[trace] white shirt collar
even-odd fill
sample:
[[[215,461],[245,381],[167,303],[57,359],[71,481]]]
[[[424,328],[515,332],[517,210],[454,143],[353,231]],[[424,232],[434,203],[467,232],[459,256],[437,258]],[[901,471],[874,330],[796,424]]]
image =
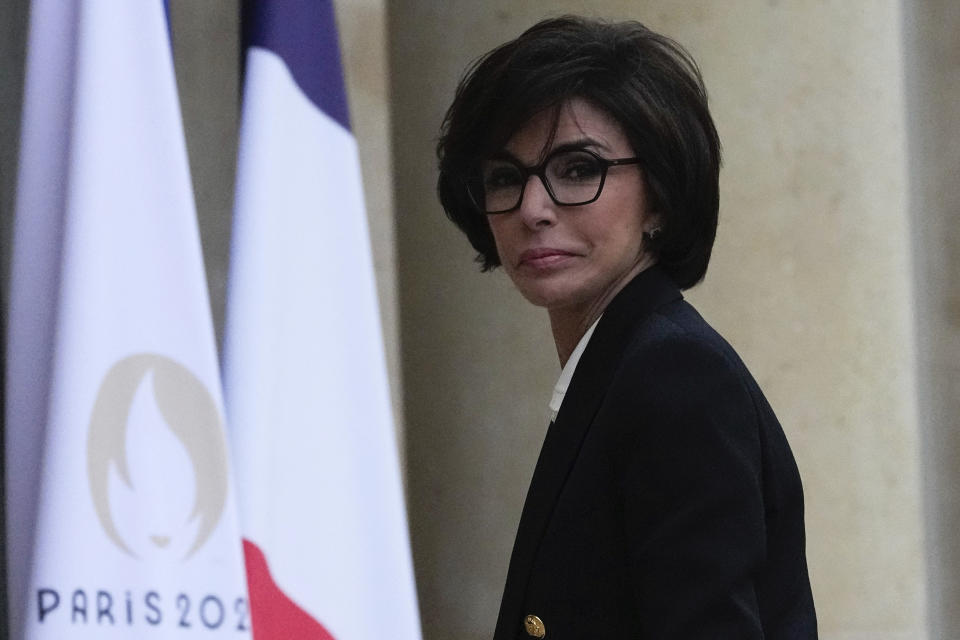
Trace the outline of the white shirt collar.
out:
[[[551,414],[551,423],[555,420],[560,409],[570,382],[580,359],[599,321],[599,317],[587,330],[581,338],[563,368],[553,391],[552,397],[549,403],[549,407]]]

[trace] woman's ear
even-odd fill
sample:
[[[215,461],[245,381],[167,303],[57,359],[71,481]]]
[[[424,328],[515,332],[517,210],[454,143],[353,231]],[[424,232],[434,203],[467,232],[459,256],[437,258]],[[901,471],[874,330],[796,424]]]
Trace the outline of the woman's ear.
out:
[[[661,216],[658,214],[649,214],[644,224],[643,236],[646,241],[655,241],[662,231],[662,227]]]

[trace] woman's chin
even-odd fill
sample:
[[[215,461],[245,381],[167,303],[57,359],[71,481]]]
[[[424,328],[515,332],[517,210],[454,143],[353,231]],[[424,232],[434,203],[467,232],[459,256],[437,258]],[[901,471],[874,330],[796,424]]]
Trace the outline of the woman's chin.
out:
[[[573,288],[555,283],[550,286],[544,286],[545,282],[532,285],[521,286],[515,283],[522,296],[530,303],[535,306],[544,308],[548,310],[573,307],[581,303],[584,297],[582,293]]]

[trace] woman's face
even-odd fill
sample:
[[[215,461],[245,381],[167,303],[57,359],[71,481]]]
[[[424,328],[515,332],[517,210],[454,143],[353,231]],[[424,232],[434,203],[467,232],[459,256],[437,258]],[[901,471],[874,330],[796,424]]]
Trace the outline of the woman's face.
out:
[[[539,178],[531,176],[527,182],[519,208],[511,212],[487,216],[502,265],[517,288],[528,301],[552,311],[599,312],[630,279],[654,261],[643,249],[642,234],[657,226],[656,217],[648,211],[644,180],[639,164],[609,167],[600,197],[592,203],[576,206],[559,206],[553,202]],[[504,152],[526,167],[536,165],[554,149],[574,145],[590,151],[605,159],[629,158],[635,155],[620,125],[611,117],[585,100],[573,99],[562,106],[554,129],[553,111],[548,110],[534,117],[509,140]]]

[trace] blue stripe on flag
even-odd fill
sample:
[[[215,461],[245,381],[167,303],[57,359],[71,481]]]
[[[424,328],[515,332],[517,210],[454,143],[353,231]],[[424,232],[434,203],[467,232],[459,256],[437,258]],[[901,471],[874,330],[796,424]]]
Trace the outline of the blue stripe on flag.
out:
[[[268,49],[283,59],[297,84],[317,107],[346,129],[350,130],[349,115],[344,86],[334,8],[331,0],[244,0],[243,23],[244,50],[256,46]]]

